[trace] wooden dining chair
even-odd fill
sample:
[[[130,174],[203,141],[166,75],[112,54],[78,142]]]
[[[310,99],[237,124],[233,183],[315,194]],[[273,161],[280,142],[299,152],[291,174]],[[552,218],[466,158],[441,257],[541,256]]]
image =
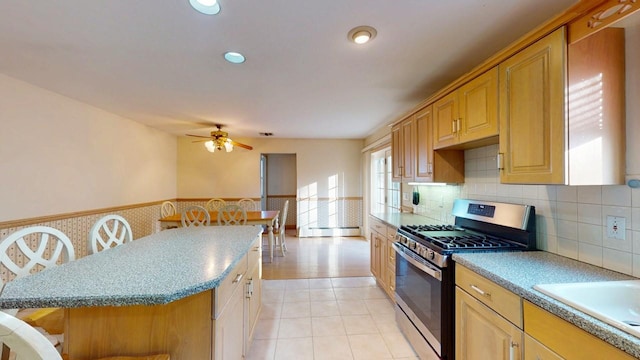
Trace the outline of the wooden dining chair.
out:
[[[237,205],[244,209],[246,211],[257,211],[257,206],[254,200],[248,198],[244,198],[237,201]]]
[[[167,217],[170,216],[175,215],[177,212],[175,205],[170,201],[164,201],[161,206],[161,218]]]
[[[118,246],[122,245],[133,240],[132,230],[128,222],[121,215],[107,215],[98,220],[91,229],[88,236],[88,253],[92,254]]]
[[[218,213],[218,217],[217,219],[218,225],[245,225],[247,221],[247,215],[245,210],[239,206],[231,204],[233,205],[228,205],[221,209]]]
[[[187,208],[181,215],[181,222],[183,227],[204,226],[210,225],[210,216],[208,212],[203,206],[194,205]]]
[[[205,208],[209,211],[218,211],[224,207],[225,205],[226,207],[226,202],[222,199],[216,198],[212,198],[206,203]]]
[[[286,248],[285,235],[286,229],[285,225],[288,214],[289,200],[286,200],[284,204],[283,210],[281,213],[281,217],[279,221],[279,225],[278,230],[276,236],[276,246],[279,246],[282,254],[284,257],[287,250]]]

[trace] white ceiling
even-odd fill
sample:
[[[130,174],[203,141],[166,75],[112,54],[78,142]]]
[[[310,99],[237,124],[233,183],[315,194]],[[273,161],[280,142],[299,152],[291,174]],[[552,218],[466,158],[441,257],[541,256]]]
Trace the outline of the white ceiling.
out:
[[[219,15],[209,16],[195,12],[186,0],[110,0],[106,1],[64,0],[45,1],[5,0],[0,2],[0,72],[133,120],[179,135],[187,133],[207,135],[215,123],[223,123],[230,136],[257,137],[259,132],[272,132],[280,138],[364,138],[378,128],[389,123],[437,90],[452,81],[545,20],[573,4],[576,0],[349,0],[324,1],[302,0],[219,0],[223,9]],[[346,40],[348,31],[359,24],[377,28],[378,36],[370,43],[360,47]],[[221,56],[227,50],[240,51],[248,58],[244,65],[227,64]]]

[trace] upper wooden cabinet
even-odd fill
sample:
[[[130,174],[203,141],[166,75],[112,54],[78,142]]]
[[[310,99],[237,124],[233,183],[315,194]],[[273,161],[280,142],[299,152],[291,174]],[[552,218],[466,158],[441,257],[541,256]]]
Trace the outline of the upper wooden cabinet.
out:
[[[498,71],[496,67],[479,76],[456,90],[440,99],[433,104],[434,110],[434,149],[450,147],[458,144],[462,145],[479,140],[486,140],[481,145],[497,143],[498,127]]]
[[[433,151],[433,107],[428,105],[392,128],[392,147],[393,177],[394,181],[438,182],[451,183],[459,183],[464,181],[464,152],[460,150],[445,150]]]
[[[393,127],[391,140],[392,148],[392,175],[393,181],[413,181],[415,172],[415,150],[416,146],[415,117],[411,116]]]
[[[566,40],[564,27],[554,32],[516,54],[499,65],[500,75],[500,126],[499,157],[500,179],[502,183],[565,184],[565,150],[566,146],[565,133],[565,112]]]

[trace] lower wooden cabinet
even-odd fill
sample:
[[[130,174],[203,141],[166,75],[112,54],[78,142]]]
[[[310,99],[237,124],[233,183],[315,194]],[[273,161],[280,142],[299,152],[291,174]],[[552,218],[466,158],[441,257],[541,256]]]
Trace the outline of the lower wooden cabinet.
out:
[[[378,284],[387,294],[393,301],[395,298],[395,252],[392,247],[394,241],[396,229],[395,227],[387,225],[380,220],[374,217],[370,217],[370,241],[371,257],[370,261],[371,271]]]
[[[465,360],[482,360],[487,359],[502,360],[515,360],[522,359],[523,331],[505,319],[493,310],[464,291],[457,287],[456,292],[456,359]]]
[[[524,343],[524,360],[563,360],[563,358],[539,342],[527,334],[525,334]]]

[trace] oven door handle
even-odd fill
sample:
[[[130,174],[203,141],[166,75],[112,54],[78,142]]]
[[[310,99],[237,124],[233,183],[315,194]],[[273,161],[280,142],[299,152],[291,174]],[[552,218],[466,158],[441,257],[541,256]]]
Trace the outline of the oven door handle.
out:
[[[432,277],[438,280],[438,281],[442,281],[442,271],[434,266],[431,265],[425,261],[421,261],[418,259],[416,259],[409,254],[405,253],[405,250],[400,246],[394,243],[392,245],[397,254],[416,267]]]

